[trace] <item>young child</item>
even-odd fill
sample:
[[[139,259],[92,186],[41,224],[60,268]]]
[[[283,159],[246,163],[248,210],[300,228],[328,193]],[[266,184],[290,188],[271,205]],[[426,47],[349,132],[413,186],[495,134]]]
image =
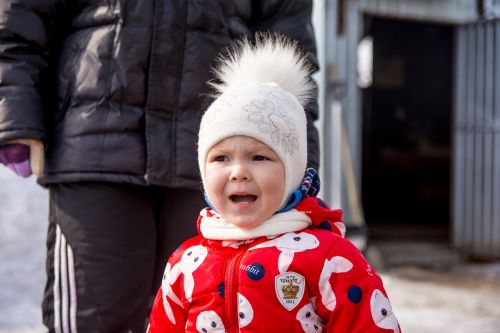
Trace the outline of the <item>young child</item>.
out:
[[[203,116],[199,132],[198,153],[199,166],[209,208],[202,209],[198,221],[199,236],[184,242],[168,261],[162,283],[153,306],[148,332],[333,332],[338,333],[401,332],[380,279],[359,251],[345,237],[341,210],[330,210],[326,204],[315,196],[319,188],[319,181],[314,169],[306,169],[307,156],[306,117],[303,107],[309,100],[313,87],[308,79],[310,70],[305,60],[298,52],[295,44],[280,36],[261,36],[254,46],[245,40],[223,62],[217,72],[220,83],[214,84],[220,94]]]

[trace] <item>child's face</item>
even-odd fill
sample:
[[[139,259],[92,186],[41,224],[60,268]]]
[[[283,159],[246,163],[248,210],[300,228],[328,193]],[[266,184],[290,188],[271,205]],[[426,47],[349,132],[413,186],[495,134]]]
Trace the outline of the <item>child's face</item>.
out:
[[[244,136],[232,136],[221,141],[210,149],[207,155],[205,181],[205,189],[211,202],[226,222],[244,228],[252,228],[262,223],[274,214],[280,207],[285,188],[285,174],[284,165],[272,149],[258,140]]]

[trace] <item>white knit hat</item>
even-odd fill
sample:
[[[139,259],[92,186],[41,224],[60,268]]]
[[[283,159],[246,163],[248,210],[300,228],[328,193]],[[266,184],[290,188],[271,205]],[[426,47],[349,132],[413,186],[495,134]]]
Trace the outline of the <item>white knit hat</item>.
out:
[[[310,79],[310,67],[305,59],[299,52],[296,44],[283,36],[275,35],[258,35],[254,46],[246,38],[222,60],[215,74],[220,83],[209,83],[218,91],[218,97],[210,106],[202,117],[199,134],[198,149],[198,160],[202,181],[205,187],[205,165],[209,149],[225,138],[238,135],[251,137],[262,142],[274,150],[284,165],[285,173],[285,191],[281,203],[281,207],[286,204],[290,196],[300,185],[307,165],[307,139],[306,118],[304,107],[308,102],[314,87]]]

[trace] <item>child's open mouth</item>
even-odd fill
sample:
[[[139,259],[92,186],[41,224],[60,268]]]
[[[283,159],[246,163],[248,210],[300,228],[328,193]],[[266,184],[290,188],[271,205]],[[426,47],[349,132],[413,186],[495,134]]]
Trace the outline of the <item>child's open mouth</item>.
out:
[[[232,202],[239,203],[251,203],[256,201],[257,197],[258,196],[254,195],[249,194],[247,195],[232,195],[229,197]]]

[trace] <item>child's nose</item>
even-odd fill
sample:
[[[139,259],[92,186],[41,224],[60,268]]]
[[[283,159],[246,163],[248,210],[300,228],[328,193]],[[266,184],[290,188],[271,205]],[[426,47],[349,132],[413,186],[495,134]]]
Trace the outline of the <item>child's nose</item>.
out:
[[[250,175],[247,168],[242,164],[240,163],[235,163],[232,168],[230,178],[233,181],[247,181],[250,179]]]

